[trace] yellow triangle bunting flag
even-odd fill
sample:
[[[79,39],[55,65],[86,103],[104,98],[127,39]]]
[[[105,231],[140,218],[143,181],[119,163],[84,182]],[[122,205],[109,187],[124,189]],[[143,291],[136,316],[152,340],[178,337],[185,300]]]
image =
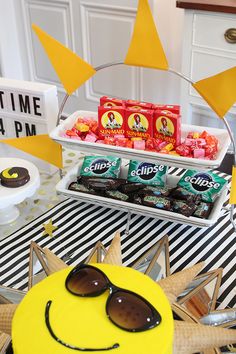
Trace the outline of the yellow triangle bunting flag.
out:
[[[3,143],[25,152],[36,157],[45,161],[59,168],[63,168],[62,155],[62,149],[61,145],[55,142],[47,135],[39,135],[35,136],[32,136],[12,139],[0,140],[0,143]]]
[[[196,82],[193,86],[220,118],[223,118],[225,115],[236,101],[236,67],[232,67],[234,68],[229,69],[211,77]]]
[[[232,179],[231,186],[230,197],[229,204],[233,205],[234,203],[236,206],[236,166],[233,166],[232,173]]]
[[[148,0],[139,0],[137,15],[132,38],[130,46],[126,57],[124,63],[128,65],[147,67],[151,68],[164,70],[168,70],[168,63],[162,46],[148,2]]]
[[[95,69],[76,54],[69,49],[64,46],[59,42],[42,30],[37,26],[33,24],[32,27],[39,39],[46,52],[47,55],[59,78],[67,93],[70,95],[78,88],[83,84],[92,76],[96,73]]]

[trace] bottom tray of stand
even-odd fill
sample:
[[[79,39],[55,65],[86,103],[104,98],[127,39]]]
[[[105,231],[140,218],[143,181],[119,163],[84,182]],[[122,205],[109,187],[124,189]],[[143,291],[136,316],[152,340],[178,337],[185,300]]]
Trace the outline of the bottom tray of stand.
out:
[[[68,190],[69,183],[77,181],[77,177],[80,173],[80,169],[82,165],[82,162],[80,162],[66,174],[66,175],[56,186],[57,192],[64,195],[84,202],[101,205],[106,207],[113,208],[124,211],[130,211],[130,212],[164,220],[200,227],[209,227],[215,224],[219,218],[221,210],[226,199],[227,193],[227,188],[224,189],[215,201],[211,213],[207,219],[203,219],[191,216],[187,217],[181,214],[150,207],[122,201],[100,196]],[[174,187],[176,186],[180,178],[171,174],[167,174],[167,186]],[[121,178],[126,178],[127,174],[127,166],[123,166],[121,170]]]

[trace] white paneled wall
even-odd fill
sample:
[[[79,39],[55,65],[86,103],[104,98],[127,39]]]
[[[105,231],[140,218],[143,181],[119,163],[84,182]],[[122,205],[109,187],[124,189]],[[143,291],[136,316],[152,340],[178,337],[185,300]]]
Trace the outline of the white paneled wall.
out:
[[[124,60],[131,38],[138,0],[8,0],[10,11],[5,12],[6,0],[0,0],[0,29],[4,29],[0,46],[0,53],[5,52],[0,57],[0,64],[3,76],[56,84],[58,88],[60,100],[64,95],[64,91],[39,42],[31,29],[31,24],[35,23],[47,32],[80,55],[94,66],[100,65],[108,62]],[[180,80],[171,74],[160,71],[123,66],[118,66],[101,71],[71,97],[65,110],[68,113],[78,109],[96,109],[99,97],[104,94],[126,98],[148,100],[158,103],[179,103]],[[180,70],[181,52],[183,11],[175,7],[175,0],[149,0],[170,65],[173,69]],[[8,41],[9,32],[15,43]]]
[[[8,78],[19,79],[23,79],[24,77],[23,67],[21,61],[21,55],[20,44],[17,33],[18,33],[17,25],[15,15],[15,7],[14,9],[15,1],[13,0],[0,0],[0,68],[1,70],[0,75]]]
[[[170,67],[181,72],[182,56],[183,28],[184,12],[182,9],[176,8],[176,0],[170,0],[166,1],[160,0],[154,0],[153,11],[160,37],[161,38]],[[153,70],[144,69],[146,80],[144,80],[144,86],[143,90],[144,98],[147,99],[151,98],[152,100],[165,103],[180,103],[180,79],[171,73],[160,72],[153,72]],[[155,87],[154,85],[149,88],[149,81],[155,79]]]
[[[229,43],[225,40],[224,33],[230,28],[234,28],[236,23],[236,15],[212,12],[192,10],[186,10],[184,19],[185,23],[183,54],[183,60],[182,65],[185,70],[186,75],[197,81],[217,74],[223,71],[235,66],[236,60],[236,48],[235,44]],[[185,122],[208,127],[214,127],[223,128],[225,127],[223,123],[194,89],[191,85],[182,85],[182,95],[181,100],[183,104],[183,119]],[[226,116],[236,138],[236,104]]]
[[[105,6],[97,1],[93,2],[82,0],[81,5],[82,33],[83,49],[84,57],[95,67],[105,63],[124,60],[129,43],[129,39],[132,34],[133,25],[135,13],[135,7],[131,8],[127,6],[122,8],[117,6],[117,4],[108,4]],[[139,77],[137,69],[124,66],[118,66],[103,70],[90,80],[86,87],[86,99],[95,102],[97,105],[98,100],[101,95],[111,95],[117,97],[135,97],[139,96]]]

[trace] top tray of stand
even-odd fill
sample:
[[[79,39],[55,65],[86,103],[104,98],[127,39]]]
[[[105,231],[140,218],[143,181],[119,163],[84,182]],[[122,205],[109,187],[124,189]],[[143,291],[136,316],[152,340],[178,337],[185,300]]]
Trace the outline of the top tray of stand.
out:
[[[92,154],[109,155],[118,156],[122,158],[159,163],[169,166],[189,169],[204,170],[215,169],[220,165],[227,151],[230,144],[230,138],[226,129],[221,129],[198,126],[182,124],[181,128],[182,130],[182,140],[186,137],[189,132],[193,131],[198,132],[202,132],[205,130],[219,139],[219,149],[215,160],[208,160],[170,155],[146,151],[138,150],[117,146],[107,145],[75,140],[68,138],[62,137],[62,134],[67,130],[72,128],[78,117],[92,117],[97,119],[97,113],[89,111],[76,111],[58,126],[50,133],[50,137],[65,147],[70,149],[77,150]]]

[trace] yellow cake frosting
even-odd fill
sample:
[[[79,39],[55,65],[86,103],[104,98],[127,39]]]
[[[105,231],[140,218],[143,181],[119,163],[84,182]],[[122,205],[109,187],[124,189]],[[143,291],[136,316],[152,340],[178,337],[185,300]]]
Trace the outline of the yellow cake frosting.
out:
[[[109,294],[108,290],[96,297],[81,297],[70,294],[65,286],[66,277],[72,268],[70,267],[49,276],[31,289],[18,307],[13,320],[12,335],[14,354],[69,354],[76,351],[57,342],[50,334],[45,322],[45,310],[48,300],[52,301],[50,311],[50,322],[55,334],[63,341],[77,347],[90,348],[107,348],[118,342],[119,347],[107,351],[119,354],[171,354],[174,328],[171,307],[162,289],[149,277],[131,268],[104,264],[92,264],[104,272],[113,284],[119,287],[132,291],[142,296],[155,307],[162,317],[161,323],[154,328],[141,332],[129,332],[121,329],[112,323],[106,315],[105,307],[107,298]],[[98,352],[106,352],[102,350]]]

